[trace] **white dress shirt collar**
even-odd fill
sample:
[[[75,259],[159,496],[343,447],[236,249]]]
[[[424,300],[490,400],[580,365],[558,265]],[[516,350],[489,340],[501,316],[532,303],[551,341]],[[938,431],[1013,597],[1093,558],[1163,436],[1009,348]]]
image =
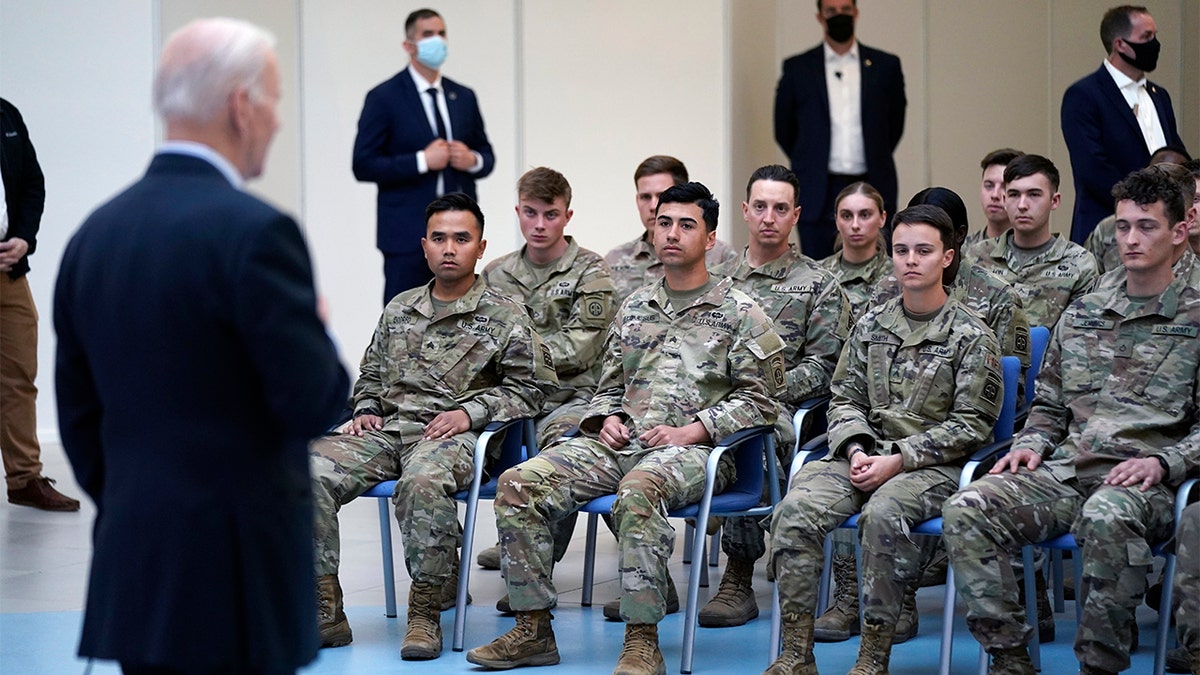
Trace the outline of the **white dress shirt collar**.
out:
[[[240,173],[232,163],[209,146],[197,142],[180,140],[167,140],[157,149],[157,154],[180,154],[198,158],[208,162],[220,171],[230,183],[234,187],[240,190],[244,185],[244,180]]]

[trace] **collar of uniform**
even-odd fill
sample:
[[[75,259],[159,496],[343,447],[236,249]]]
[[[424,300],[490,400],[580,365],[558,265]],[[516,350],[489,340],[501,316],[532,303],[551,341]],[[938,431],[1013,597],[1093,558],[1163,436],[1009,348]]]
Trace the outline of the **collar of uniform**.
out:
[[[1050,247],[1037,256],[1029,260],[1026,264],[1050,262],[1062,259],[1066,253],[1069,242],[1056,234],[1052,234]],[[1015,246],[1013,242],[1014,231],[1010,229],[1005,234],[998,238],[990,257],[1002,259],[1007,263],[1012,263],[1010,254]]]
[[[748,260],[748,247],[743,249],[737,260],[737,265],[728,276],[743,281],[752,274],[766,276],[777,280],[786,278],[799,260],[796,244],[789,244],[788,249],[778,257],[756,268],[751,267]]]
[[[690,304],[681,308],[677,308],[675,314],[679,314],[688,309],[702,305],[720,306],[732,286],[734,280],[730,277],[723,277],[706,293],[698,297]],[[666,277],[655,282],[652,300],[664,313],[668,313],[667,308],[671,306],[666,290]]]
[[[467,293],[457,300],[449,307],[446,316],[468,313],[476,310],[481,297],[487,286],[483,276],[476,273],[474,283]],[[422,292],[410,306],[411,309],[430,319],[434,318],[435,308],[432,298],[432,290],[434,281],[430,281],[424,288]]]
[[[653,260],[657,260],[657,255],[653,247],[652,243],[647,240],[648,233],[644,233],[633,242],[633,256],[636,258],[645,256],[649,256]]]
[[[879,311],[878,324],[902,339],[902,346],[910,346],[924,342],[933,343],[946,343],[953,328],[953,319],[956,313],[953,308],[957,305],[957,301],[949,297],[936,315],[915,331],[911,329],[904,315],[903,304],[902,294],[884,306],[886,310]],[[890,307],[894,302],[894,308]]]
[[[877,245],[876,253],[873,258],[869,259],[865,264],[859,267],[851,267],[846,265],[841,251],[837,254],[839,263],[848,273],[846,276],[846,281],[850,281],[860,279],[869,282],[878,272],[881,267],[891,260],[888,256],[882,245]]]
[[[502,267],[508,274],[528,288],[532,288],[536,281],[530,265],[525,256],[527,245],[523,245],[517,253],[506,260]],[[571,270],[579,251],[579,246],[572,236],[566,236],[568,247],[552,266],[553,273],[560,273]]]
[[[1146,302],[1139,306],[1133,308],[1127,294],[1127,279],[1120,284],[1119,290],[1111,294],[1101,309],[1117,314],[1125,320],[1153,315],[1158,315],[1169,319],[1174,317],[1177,313],[1180,301],[1180,294],[1187,286],[1188,279],[1177,275],[1157,298]]]

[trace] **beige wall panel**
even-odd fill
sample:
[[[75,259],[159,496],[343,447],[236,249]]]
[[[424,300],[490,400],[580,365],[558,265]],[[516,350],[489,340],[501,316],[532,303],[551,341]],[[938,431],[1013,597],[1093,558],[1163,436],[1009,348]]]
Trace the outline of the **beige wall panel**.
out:
[[[373,332],[380,310],[383,285],[382,258],[375,245],[375,184],[356,182],[350,166],[359,115],[367,91],[408,66],[402,46],[406,16],[425,4],[393,2],[389,0],[344,0],[337,2],[306,2],[301,4],[302,57],[305,212],[309,242],[315,260],[319,289],[327,298],[331,312],[331,327],[347,363],[356,365]],[[444,75],[475,89],[497,160],[495,171],[478,184],[480,202],[487,218],[488,258],[494,257],[515,247],[515,234],[507,226],[516,157],[514,11],[513,2],[479,3],[447,0],[436,5],[448,25],[449,56],[443,70]]]
[[[740,248],[746,244],[748,238],[739,203],[745,198],[745,185],[751,173],[760,166],[781,161],[781,154],[774,140],[773,127],[773,99],[779,72],[779,61],[776,57],[774,27],[778,3],[771,0],[751,3],[734,3],[729,18],[731,73],[730,89],[731,153],[730,161],[731,181],[728,191],[727,210],[730,216],[730,240]]]
[[[572,184],[575,216],[568,230],[587,248],[602,253],[637,236],[642,227],[637,217],[632,176],[637,165],[648,156],[661,153],[676,156],[687,165],[691,178],[707,185],[725,206],[718,235],[725,239],[732,198],[723,187],[727,184],[725,59],[722,3],[715,0],[676,0],[648,3],[632,0],[597,3],[564,3],[553,0],[527,0],[523,5],[522,135],[524,143],[524,170],[544,164],[562,172]]]
[[[195,18],[217,16],[226,16],[250,21],[269,30],[275,35],[283,95],[278,110],[282,126],[271,147],[263,176],[249,184],[248,189],[299,218],[302,213],[301,196],[301,85],[296,6],[295,0],[261,0],[251,3],[238,0],[188,0],[159,2],[160,30],[155,42],[161,46],[173,32]]]
[[[1183,49],[1181,59],[1181,69],[1182,90],[1177,93],[1175,103],[1181,135],[1191,154],[1200,157],[1200,3],[1195,0],[1180,0],[1183,10],[1183,20],[1181,25],[1180,34]]]
[[[929,35],[938,37],[929,43],[929,140],[930,184],[948,187],[959,193],[967,206],[972,230],[985,226],[979,205],[980,159],[991,150],[1006,146],[1047,155],[1048,141],[1058,123],[1051,123],[1052,95],[1044,79],[1049,70],[1047,2],[1036,1],[998,3],[990,0],[962,0],[929,3]],[[905,204],[911,193],[900,197]]]

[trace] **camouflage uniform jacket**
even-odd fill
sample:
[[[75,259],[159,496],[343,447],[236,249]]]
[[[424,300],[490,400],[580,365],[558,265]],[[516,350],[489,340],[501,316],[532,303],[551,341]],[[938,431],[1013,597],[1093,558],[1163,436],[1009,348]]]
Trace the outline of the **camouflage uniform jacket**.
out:
[[[984,229],[968,234],[961,248],[962,252],[962,256],[963,260],[978,256],[989,247],[988,242],[994,241],[995,238],[988,237],[986,227]]]
[[[1029,324],[1021,299],[1012,286],[995,276],[978,271],[972,261],[965,260],[961,263],[954,280],[947,288],[948,294],[974,313],[990,327],[999,341],[1002,355],[1019,357],[1023,372],[1030,367],[1030,349]],[[876,306],[901,295],[901,287],[894,274],[890,274],[876,285],[870,304]]]
[[[1131,304],[1125,292],[1125,284],[1092,292],[1071,303],[1053,333],[1036,386],[1036,396],[1025,427],[1014,440],[1014,449],[1030,449],[1040,454],[1061,481],[1073,477],[1099,480],[1115,464],[1132,457],[1162,456],[1170,467],[1165,483],[1176,487],[1189,471],[1196,471],[1200,457],[1200,279],[1200,266],[1191,265],[1186,276],[1178,275],[1161,295],[1138,307]]]
[[[844,457],[844,444],[862,434],[874,440],[875,448],[866,448],[869,454],[902,454],[904,471],[945,464],[961,464],[967,456],[989,439],[1004,397],[998,343],[992,331],[973,313],[956,300],[950,298],[934,318],[912,331],[904,314],[900,297],[869,310],[851,332],[834,374],[829,419],[829,443],[836,451],[828,456]]]
[[[424,426],[441,412],[461,408],[469,415],[472,429],[479,431],[487,422],[534,416],[540,411],[546,390],[558,387],[550,352],[535,332],[523,307],[504,295],[489,289],[480,276],[469,291],[437,316],[431,297],[432,283],[400,293],[386,307],[361,362],[359,378],[354,386],[352,399],[354,415],[373,414],[384,418],[384,430],[397,431],[405,445],[420,440]]]
[[[604,337],[615,310],[614,289],[607,264],[594,252],[580,247],[571,237],[567,237],[568,248],[554,264],[547,279],[539,285],[538,274],[524,256],[525,247],[491,262],[483,272],[489,288],[506,295],[526,307],[535,329],[552,354],[560,386],[557,391],[547,396],[542,412],[548,413],[578,394],[584,400],[590,399],[594,392],[599,374]]]
[[[1054,235],[1050,248],[1018,268],[1012,253],[1013,232],[1011,230],[983,249],[974,261],[981,271],[990,273],[1013,286],[1022,299],[1025,311],[1031,326],[1053,326],[1068,304],[1086,291],[1097,274],[1095,259],[1086,250],[1070,241]]]
[[[1122,265],[1116,241],[1116,215],[1110,215],[1099,222],[1084,242],[1084,248],[1090,252],[1096,260],[1099,273],[1103,274],[1114,270]]]
[[[662,279],[665,273],[647,233],[634,240],[613,248],[603,257],[609,266],[616,289],[618,302],[625,300],[637,289]],[[724,268],[737,258],[738,252],[718,238],[713,248],[706,253],[706,264],[711,275],[722,278]]]
[[[632,437],[660,424],[679,427],[700,420],[714,442],[747,427],[773,424],[777,416],[774,394],[786,384],[784,345],[765,314],[749,296],[733,288],[732,280],[725,278],[686,307],[676,309],[670,304],[663,281],[639,289],[621,306],[608,332],[602,373],[596,394],[582,422],[580,430],[595,436],[608,415],[622,415],[628,420]]]
[[[1092,286],[1088,289],[1088,293],[1104,290],[1111,291],[1121,289],[1127,278],[1127,273],[1123,264],[1119,260],[1116,267],[1102,274],[1094,280]],[[1192,276],[1193,268],[1197,262],[1196,256],[1190,248],[1185,248],[1179,259],[1173,265],[1173,272],[1176,277],[1180,277],[1196,279],[1200,277]]]
[[[729,271],[735,287],[744,292],[756,301],[772,321],[785,346],[786,384],[778,393],[777,398],[792,411],[803,400],[827,391],[849,327],[849,305],[838,281],[830,272],[800,252],[793,243],[783,255],[756,268],[751,268],[744,250]]]
[[[876,255],[863,266],[857,267],[844,263],[841,251],[820,261],[821,265],[832,271],[842,287],[850,304],[850,319],[852,323],[860,319],[870,306],[870,300],[875,284],[884,277],[892,273],[893,268],[891,260],[881,245],[877,250]]]

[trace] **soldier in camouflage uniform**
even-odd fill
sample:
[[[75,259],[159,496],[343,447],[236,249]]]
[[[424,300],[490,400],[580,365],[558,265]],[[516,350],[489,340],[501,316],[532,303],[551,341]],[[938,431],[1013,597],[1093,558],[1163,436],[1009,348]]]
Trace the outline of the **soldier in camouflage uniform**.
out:
[[[1074,648],[1085,673],[1117,672],[1128,668],[1135,607],[1143,596],[1152,559],[1150,544],[1170,537],[1174,490],[1200,457],[1200,269],[1193,265],[1185,278],[1172,273],[1176,248],[1188,237],[1179,185],[1159,171],[1146,169],[1130,175],[1115,187],[1118,240],[1127,278],[1122,285],[1086,294],[1069,305],[1053,332],[1027,424],[991,473],[951,497],[943,510],[945,539],[961,593],[968,603],[968,627],[993,658],[992,673],[1034,673],[1025,645],[1030,635],[1011,563],[1021,547],[1072,531],[1081,548],[1085,600]]]
[[[881,194],[872,186],[864,182],[856,182],[844,188],[835,201],[835,218],[842,249],[819,262],[835,275],[841,285],[850,305],[850,322],[857,321],[869,307],[874,285],[892,271],[891,261],[885,249],[881,232],[887,218]]]
[[[772,320],[785,345],[786,385],[778,391],[777,445],[782,466],[788,466],[795,438],[791,420],[800,402],[827,391],[848,329],[849,305],[834,275],[800,252],[799,247],[788,242],[800,214],[798,180],[790,170],[780,164],[758,168],[749,179],[743,213],[749,232],[749,244],[730,271],[735,287],[755,299]],[[723,627],[742,625],[759,615],[752,583],[755,562],[766,553],[764,531],[759,518],[741,517],[727,519],[721,533],[721,547],[729,558],[718,591],[698,613],[700,626]]]
[[[991,275],[977,273],[970,261],[964,263],[958,256],[969,230],[965,204],[957,194],[947,188],[935,187],[922,190],[909,201],[908,205],[929,204],[942,208],[955,226],[955,258],[944,272],[943,281],[950,296],[972,311],[990,327],[1000,342],[1001,354],[1019,357],[1024,372],[1030,363],[1029,328],[1020,299],[1009,285]],[[834,601],[815,622],[814,636],[817,641],[844,641],[859,632],[859,595],[853,544],[836,541],[832,572],[836,583]],[[910,586],[905,593],[902,611],[896,624],[893,644],[901,644],[915,636],[919,626],[919,616],[916,611],[915,594],[918,586],[943,584],[947,560],[940,539],[924,536],[920,540],[924,561],[921,582]],[[901,295],[901,284],[893,273],[877,283],[870,305],[878,306]],[[1053,617],[1048,615],[1047,620],[1052,629]]]
[[[1011,148],[1001,148],[988,153],[980,162],[982,173],[980,193],[981,203],[987,225],[982,230],[969,234],[956,257],[960,259],[977,257],[988,241],[993,240],[1001,236],[1012,227],[1005,206],[1004,182],[1003,178],[1004,170],[1011,161],[1025,153]]]
[[[1175,599],[1179,603],[1175,614],[1180,645],[1186,652],[1189,665],[1192,673],[1200,673],[1200,503],[1193,503],[1184,510],[1179,524],[1175,542],[1176,550]]]
[[[1012,160],[1005,170],[1005,206],[1014,228],[998,239],[986,243],[975,260],[980,270],[994,275],[1013,286],[1020,296],[1031,326],[1053,326],[1067,305],[1086,291],[1097,274],[1095,258],[1080,246],[1050,233],[1050,215],[1059,205],[1062,196],[1058,193],[1059,173],[1051,161],[1043,156],[1028,154]]]
[[[468,487],[473,474],[473,455],[478,432],[490,421],[534,416],[540,411],[546,391],[558,387],[550,351],[538,337],[521,305],[494,291],[474,275],[475,264],[484,251],[483,217],[474,201],[459,192],[436,199],[426,210],[427,234],[421,243],[435,279],[429,284],[399,294],[386,307],[360,365],[360,374],[352,392],[353,418],[346,431],[316,440],[311,446],[315,521],[315,553],[323,646],[339,646],[351,642],[351,631],[342,609],[338,579],[339,547],[337,513],[339,508],[382,480],[399,479],[393,501],[404,544],[405,563],[412,580],[406,633],[401,652],[402,658],[425,659],[437,657],[441,649],[439,618],[444,588],[457,576],[456,553],[461,534],[453,493]]]
[[[952,260],[953,224],[942,209],[920,204],[896,214],[892,241],[894,266],[902,271],[903,297],[868,310],[852,331],[833,375],[828,457],[805,465],[796,475],[772,519],[772,561],[780,595],[784,652],[768,670],[770,674],[817,673],[812,651],[813,625],[825,536],[852,515],[861,511],[858,528],[862,549],[864,619],[855,675],[887,673],[894,628],[906,586],[917,581],[920,571],[920,545],[906,533],[912,525],[938,515],[943,501],[954,491],[963,459],[989,438],[1004,395],[998,343],[988,326],[947,293],[942,285],[942,273]]]
[[[610,268],[617,295],[618,304],[639,288],[664,278],[664,267],[654,249],[653,236],[657,203],[662,192],[672,186],[688,183],[688,173],[684,164],[673,156],[655,155],[644,160],[635,171],[636,202],[644,230],[636,239],[613,248],[604,257]],[[722,276],[725,267],[737,257],[738,252],[717,238],[713,246],[706,254],[707,268],[715,275]]]
[[[703,492],[706,460],[717,440],[746,427],[775,423],[776,407],[772,397],[786,380],[782,341],[758,305],[726,279],[719,281],[706,271],[704,254],[714,240],[719,205],[704,185],[690,183],[665,190],[660,199],[654,244],[666,268],[664,281],[637,290],[620,308],[610,330],[599,388],[580,427],[584,436],[558,444],[501,475],[495,507],[506,567],[506,583],[518,625],[491,643],[469,651],[466,660],[492,669],[559,662],[548,609],[556,599],[550,576],[553,549],[549,524],[577,510],[593,497],[616,493],[612,514],[617,526],[622,593],[620,613],[626,623],[625,644],[615,672],[628,675],[664,672],[657,639],[657,624],[665,614],[667,564],[676,536],[665,511],[697,501]],[[723,462],[718,490],[733,479],[733,462]]]
[[[1115,222],[1116,218],[1114,213],[1101,220],[1088,236],[1083,245],[1086,250],[1094,255],[1100,275],[1113,270],[1122,265],[1116,242]],[[1159,149],[1151,155],[1148,166],[1167,164],[1181,165],[1190,160],[1186,154],[1182,154],[1180,149],[1165,147]]]
[[[506,294],[527,308],[536,331],[552,352],[560,387],[548,395],[536,423],[538,449],[544,449],[580,423],[595,390],[601,364],[600,356],[605,335],[615,309],[613,284],[606,263],[596,254],[581,247],[563,231],[572,218],[570,185],[562,173],[540,166],[525,173],[518,181],[517,215],[526,243],[521,249],[491,262],[483,273],[490,289]],[[564,520],[555,536],[557,562],[566,551],[576,519],[572,516]],[[479,552],[478,561],[483,568],[500,569],[500,554],[498,546]],[[497,607],[502,611],[508,611],[506,598]]]

